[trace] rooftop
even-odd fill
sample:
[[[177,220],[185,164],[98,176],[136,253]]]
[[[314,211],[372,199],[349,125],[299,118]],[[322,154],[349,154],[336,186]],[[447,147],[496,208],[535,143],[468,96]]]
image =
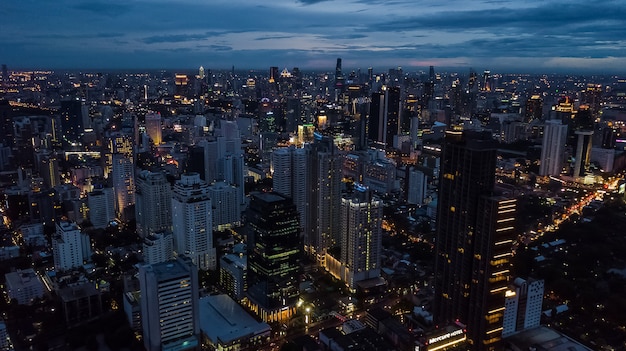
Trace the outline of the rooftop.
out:
[[[591,349],[548,327],[541,326],[533,329],[523,331],[513,335],[505,339],[507,345],[506,350],[516,351],[529,350],[534,349],[538,351],[591,351]]]
[[[227,344],[238,339],[246,338],[265,333],[269,333],[271,329],[267,323],[258,322],[251,316],[238,304],[226,294],[202,297],[199,301],[200,329],[215,343]]]

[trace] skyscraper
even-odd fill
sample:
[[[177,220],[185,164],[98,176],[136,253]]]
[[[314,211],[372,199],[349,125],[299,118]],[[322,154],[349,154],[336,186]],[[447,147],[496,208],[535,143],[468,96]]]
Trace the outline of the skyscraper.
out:
[[[162,141],[162,134],[161,115],[158,113],[150,113],[145,115],[145,124],[146,132],[152,141],[154,145],[160,145]]]
[[[298,280],[300,265],[301,245],[299,235],[298,214],[295,206],[289,198],[274,192],[267,193],[253,193],[247,214],[248,222],[248,306],[265,322],[282,322],[287,320],[296,313],[296,303],[299,295],[298,286]]]
[[[540,325],[544,288],[544,281],[531,279],[525,280],[521,278],[516,278],[505,294],[505,306],[502,336],[506,337],[520,331],[536,327]]]
[[[171,203],[172,199],[171,188],[169,183],[166,178],[164,173],[160,172],[151,172],[147,170],[143,170],[137,174],[135,181],[136,185],[136,191],[135,195],[136,199],[135,210],[138,235],[143,238],[154,232],[165,230],[170,230],[172,225],[172,208]]]
[[[199,348],[199,326],[197,269],[189,259],[180,256],[176,261],[172,261],[149,265],[139,265],[139,278],[141,294],[141,316],[144,345],[148,351],[177,350],[181,351],[188,350],[195,350]]]
[[[96,228],[106,228],[110,222],[115,218],[115,203],[113,189],[111,188],[104,188],[100,189],[96,189],[88,194],[87,200],[89,211],[89,218],[92,224]]]
[[[401,108],[400,87],[388,87],[384,86],[382,92],[372,94],[372,100],[370,106],[370,117],[368,123],[368,136],[374,143],[384,144],[385,147],[394,147],[394,137],[400,133],[400,114]]]
[[[341,278],[353,289],[356,282],[380,276],[380,272],[382,228],[382,202],[374,197],[369,189],[357,183],[354,187],[354,193],[342,199],[341,214],[341,262],[346,268],[346,276]]]
[[[134,169],[133,158],[122,154],[112,154],[112,166],[111,173],[114,195],[115,195],[116,213],[118,217],[123,220],[128,220],[132,218],[135,212],[130,210],[135,203]]]
[[[508,284],[511,247],[514,238],[515,200],[492,195],[495,181],[496,150],[489,132],[450,131],[446,133],[442,151],[437,220],[435,278],[435,297],[434,316],[438,325],[458,321],[467,325],[468,337],[474,350],[494,350],[501,337],[502,315],[504,304],[504,294]]]
[[[67,221],[59,221],[56,225],[56,231],[52,239],[53,257],[55,270],[60,271],[68,270],[82,266],[85,260],[90,258],[91,253],[89,236],[81,232],[81,228],[76,223]]]
[[[198,173],[186,173],[175,183],[173,191],[172,206],[174,244],[178,255],[187,255],[201,270],[216,269],[216,250],[213,244],[212,219],[212,210],[207,183],[201,180]]]
[[[155,264],[172,260],[174,258],[173,251],[173,234],[168,230],[152,232],[145,237],[143,241],[143,250],[144,262],[147,264]]]
[[[567,125],[563,125],[560,120],[547,120],[544,129],[544,133],[541,152],[539,175],[545,176],[550,175],[557,176],[561,174],[563,168],[565,147],[567,135]]]

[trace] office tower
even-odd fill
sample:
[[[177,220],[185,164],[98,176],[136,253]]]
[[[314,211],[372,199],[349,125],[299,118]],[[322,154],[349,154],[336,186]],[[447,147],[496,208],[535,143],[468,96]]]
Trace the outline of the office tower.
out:
[[[235,254],[231,253],[223,256],[220,260],[220,284],[232,298],[240,302],[244,296],[244,294],[247,290],[247,256],[242,254]]]
[[[63,132],[63,139],[72,147],[78,146],[84,133],[84,122],[88,116],[83,116],[87,112],[83,107],[83,103],[78,98],[68,99],[61,100],[61,106],[58,113],[61,115],[61,125]]]
[[[297,148],[291,145],[290,147],[277,149],[272,154],[273,178],[273,190],[279,193],[291,198],[298,211],[300,220],[300,227],[304,230],[308,229],[310,231],[308,200],[310,196],[310,191],[303,191],[303,189],[310,189],[311,176],[308,171],[309,158],[310,158],[309,148]]]
[[[563,167],[566,138],[567,138],[567,125],[563,125],[560,120],[549,120],[545,122],[544,133],[541,152],[539,175],[545,176],[550,175],[557,176],[561,174]]]
[[[532,95],[526,102],[525,108],[524,121],[529,122],[536,119],[540,120],[542,116],[543,102],[540,95]]]
[[[275,66],[271,66],[273,67],[270,67],[269,76],[268,82],[273,86],[274,86],[278,83],[279,73],[279,68]]]
[[[205,76],[205,71],[202,65],[201,67],[200,65],[199,72],[198,76],[200,80],[204,80]]]
[[[10,336],[9,336],[6,324],[4,320],[0,320],[0,350],[13,350],[13,346],[11,342]],[[5,66],[7,65],[3,65],[3,70]]]
[[[141,317],[144,345],[147,351],[178,350],[199,350],[199,325],[197,267],[185,257],[180,257],[176,260],[156,264],[139,266],[139,278],[141,294]]]
[[[157,231],[149,233],[143,240],[143,255],[145,264],[155,264],[172,260],[174,258],[173,251],[173,236],[170,230],[165,230],[161,231]]]
[[[577,137],[576,152],[573,176],[578,177],[584,176],[589,167],[591,151],[592,147],[592,141],[593,131],[585,130],[579,130],[575,132]]]
[[[89,211],[89,218],[94,228],[102,229],[107,227],[111,221],[115,219],[115,200],[114,193],[112,188],[100,188],[88,193],[87,200]]]
[[[47,150],[41,150],[35,153],[36,160],[39,167],[39,174],[43,181],[45,187],[49,189],[54,187],[60,184],[60,178],[59,163],[57,158],[55,154]]]
[[[423,170],[417,169],[413,167],[409,169],[407,180],[408,180],[407,203],[417,205],[423,205],[428,186],[428,177]]]
[[[400,91],[400,87],[383,87],[382,93],[372,93],[372,101],[370,105],[370,120],[368,123],[368,137],[373,141],[387,147],[397,147],[394,143],[394,137],[400,134],[400,112],[401,106]]]
[[[290,199],[275,192],[253,193],[247,214],[248,222],[248,290],[247,295],[249,307],[265,322],[285,322],[296,313],[296,303],[299,296],[298,287],[298,281],[300,266],[301,245],[299,235],[298,214],[295,206]]]
[[[239,196],[239,188],[226,182],[217,182],[209,186],[208,191],[212,206],[212,211],[213,215],[212,220],[213,229],[222,231],[231,227],[239,224],[241,220],[241,213],[240,204],[238,200]]]
[[[158,113],[150,113],[145,115],[145,126],[146,132],[152,141],[153,145],[160,145],[162,142],[162,134],[161,115]]]
[[[67,221],[60,221],[56,223],[56,231],[52,239],[53,255],[55,270],[60,271],[64,271],[79,267],[83,265],[85,260],[90,259],[91,254],[90,241],[89,236],[81,232],[81,228],[76,223]]]
[[[335,89],[341,91],[343,91],[345,84],[345,78],[342,72],[342,60],[341,58],[337,58],[336,68],[335,77]]]
[[[132,207],[135,203],[134,167],[133,162],[133,158],[120,154],[112,154],[112,160],[111,175],[114,194],[115,196],[115,203],[116,213],[119,218],[125,221],[132,219],[134,216],[134,210]]]
[[[385,143],[385,122],[384,118],[385,112],[384,108],[385,106],[385,94],[380,92],[373,92],[371,98],[370,108],[369,115],[369,119],[367,125],[367,135],[369,139],[376,144],[381,145]]]
[[[191,258],[198,268],[204,270],[215,269],[216,263],[216,250],[213,244],[212,217],[211,201],[208,194],[208,184],[201,180],[198,173],[187,173],[182,175],[180,180],[176,181],[173,190],[172,207],[174,243],[178,255],[185,255]]]
[[[135,180],[136,187],[135,198],[135,211],[138,235],[142,238],[154,232],[171,229],[172,223],[172,207],[171,203],[172,199],[171,187],[163,172],[151,172],[147,170],[143,170],[138,173]]]
[[[486,92],[490,92],[493,90],[492,83],[492,78],[489,70],[485,70],[483,74],[482,89],[482,91]]]
[[[516,278],[508,289],[505,294],[505,307],[502,337],[506,337],[520,331],[540,326],[544,288],[544,281],[540,280]]]
[[[341,263],[346,267],[346,276],[342,278],[351,288],[355,288],[356,282],[380,276],[382,227],[382,202],[372,196],[372,192],[367,188],[355,182],[353,193],[343,198],[341,208]]]
[[[489,132],[461,132],[451,131],[446,133],[442,151],[437,220],[435,276],[435,297],[434,312],[435,322],[441,325],[458,321],[467,326],[468,337],[474,350],[492,350],[500,339],[499,329],[502,325],[502,312],[504,304],[504,294],[508,284],[512,242],[514,238],[515,200],[495,196],[491,196],[495,182],[496,149]]]
[[[186,74],[182,74],[176,73],[175,76],[175,83],[174,98],[177,99],[183,99],[189,97],[189,79],[187,75]]]

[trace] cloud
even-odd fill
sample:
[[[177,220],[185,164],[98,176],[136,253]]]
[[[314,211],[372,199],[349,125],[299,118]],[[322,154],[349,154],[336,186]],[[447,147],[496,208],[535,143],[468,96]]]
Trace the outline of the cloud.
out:
[[[148,44],[167,43],[177,43],[193,41],[203,40],[207,38],[207,34],[174,34],[170,35],[161,35],[146,37],[140,40],[144,43]]]
[[[311,5],[319,3],[329,1],[333,1],[331,0],[296,0],[296,2],[305,5]]]
[[[87,11],[99,15],[103,15],[113,17],[115,17],[128,12],[132,9],[132,6],[122,3],[105,2],[95,1],[89,1],[87,2],[83,2],[77,5],[73,6],[73,8],[84,11]]]
[[[254,40],[259,41],[269,40],[284,39],[290,39],[294,37],[293,35],[277,35],[273,36],[267,36],[254,38]]]

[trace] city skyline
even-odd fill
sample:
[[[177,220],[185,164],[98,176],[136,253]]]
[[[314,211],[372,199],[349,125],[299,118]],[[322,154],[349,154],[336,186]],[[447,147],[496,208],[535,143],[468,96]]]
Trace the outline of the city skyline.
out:
[[[0,45],[5,49],[0,59],[12,69],[42,68],[47,69],[176,69],[203,66],[218,69],[234,67],[258,69],[271,66],[298,67],[305,69],[333,69],[335,57],[342,57],[346,70],[371,67],[381,70],[401,65],[405,70],[419,70],[432,65],[446,69],[488,69],[529,73],[544,72],[622,73],[626,64],[626,35],[624,23],[626,4],[616,1],[535,1],[517,2],[508,0],[440,3],[430,0],[418,2],[406,1],[352,0],[348,1],[282,0],[262,5],[246,0],[204,2],[191,0],[173,3],[161,0],[117,1],[50,2],[38,1],[4,3],[1,10]]]

